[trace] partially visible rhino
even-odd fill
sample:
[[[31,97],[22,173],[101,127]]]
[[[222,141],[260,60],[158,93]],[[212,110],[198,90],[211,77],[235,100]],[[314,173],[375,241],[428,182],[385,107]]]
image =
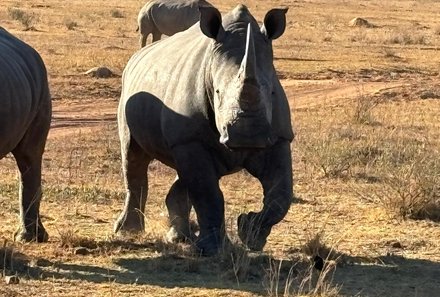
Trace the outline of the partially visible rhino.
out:
[[[262,183],[263,191],[263,207],[261,211],[242,214],[238,217],[238,232],[242,241],[252,250],[262,250],[273,226],[285,217],[293,200],[291,148],[290,144],[293,139],[289,103],[274,69],[272,42],[285,32],[287,7],[268,11],[261,28],[245,6],[240,5],[223,17],[215,7],[200,7],[200,23],[185,31],[143,48],[132,56],[123,73],[121,97],[118,112],[118,123],[124,176],[127,194],[124,208],[115,224],[115,231],[140,232],[144,231],[144,212],[148,193],[147,167],[154,158],[175,169],[178,175],[166,198],[171,228],[167,236],[169,240],[176,241],[194,238],[189,223],[189,211],[194,207],[200,229],[195,245],[207,256],[216,253],[227,239],[225,231],[224,198],[219,186],[219,179],[223,176],[245,169]]]
[[[0,27],[0,160],[11,151],[15,158],[20,174],[19,202],[21,225],[15,236],[16,240],[43,242],[47,240],[48,236],[42,224],[39,213],[41,194],[41,176],[42,158],[51,120],[51,101],[48,84],[46,68],[40,56],[33,48],[9,33],[4,29]]]
[[[170,36],[187,29],[197,22],[199,21],[199,6],[212,6],[207,1],[203,0],[153,0],[144,5],[144,6],[140,11],[138,17],[138,30],[141,34],[140,39],[140,48],[145,47],[148,35],[152,33],[152,41],[154,42],[160,39],[162,34]]]

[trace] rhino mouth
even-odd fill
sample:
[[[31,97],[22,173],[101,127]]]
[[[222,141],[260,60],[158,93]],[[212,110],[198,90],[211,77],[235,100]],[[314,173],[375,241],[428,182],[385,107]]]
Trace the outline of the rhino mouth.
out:
[[[227,124],[222,130],[220,134],[220,143],[233,150],[244,149],[263,149],[273,145],[273,139],[270,127],[266,120],[261,120],[261,118],[249,117],[242,117]]]

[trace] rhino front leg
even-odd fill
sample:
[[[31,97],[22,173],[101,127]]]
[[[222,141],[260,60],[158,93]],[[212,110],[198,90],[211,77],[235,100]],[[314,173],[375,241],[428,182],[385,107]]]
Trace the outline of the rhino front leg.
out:
[[[169,215],[169,222],[171,227],[166,237],[169,242],[176,242],[194,239],[194,235],[191,231],[189,219],[190,211],[192,206],[190,202],[187,189],[177,177],[169,192],[166,198],[166,205],[168,209]]]
[[[219,187],[219,177],[214,167],[214,163],[211,155],[201,144],[195,143],[180,145],[173,148],[173,153],[179,177],[183,184],[187,189],[190,200],[195,210],[200,228],[200,233],[196,241],[196,245],[203,255],[208,256],[218,253],[224,242],[227,238],[224,229],[224,203],[223,196]]]
[[[263,209],[259,212],[250,212],[247,214],[241,214],[238,218],[238,233],[241,240],[252,250],[262,250],[271,231],[272,226],[281,221],[287,213],[293,200],[292,163],[291,157],[290,142],[284,141],[276,144],[267,152],[249,160],[246,165],[246,169],[253,175],[259,179],[263,187],[264,194]]]
[[[115,233],[120,231],[131,232],[143,232],[145,227],[144,213],[147,197],[148,190],[147,169],[151,159],[132,138],[129,143],[122,146],[122,162],[123,172],[126,189],[126,197],[124,207],[119,217],[115,223],[114,229]]]

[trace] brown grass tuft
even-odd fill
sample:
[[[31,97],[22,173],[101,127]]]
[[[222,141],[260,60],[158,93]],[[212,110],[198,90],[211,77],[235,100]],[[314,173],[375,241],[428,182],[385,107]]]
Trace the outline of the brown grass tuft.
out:
[[[82,247],[90,249],[96,249],[98,246],[96,240],[88,237],[84,237],[77,234],[73,230],[69,229],[64,231],[60,231],[60,246],[63,248],[71,248]]]

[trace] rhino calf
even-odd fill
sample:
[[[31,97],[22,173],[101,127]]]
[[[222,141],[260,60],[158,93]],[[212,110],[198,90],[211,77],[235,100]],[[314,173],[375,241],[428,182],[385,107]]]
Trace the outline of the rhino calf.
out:
[[[0,26],[0,160],[11,151],[15,158],[20,174],[19,202],[21,226],[14,236],[16,240],[41,242],[47,241],[48,236],[42,224],[39,213],[41,194],[41,174],[42,158],[51,120],[51,101],[48,84],[46,68],[40,56],[33,48],[9,33]]]
[[[147,167],[154,158],[175,169],[178,175],[166,198],[171,228],[167,239],[174,241],[193,239],[189,222],[189,212],[193,206],[201,229],[195,243],[203,254],[210,255],[216,253],[227,239],[224,227],[224,198],[219,186],[219,179],[223,176],[245,169],[262,183],[264,197],[261,211],[242,214],[238,217],[238,232],[242,241],[253,250],[262,250],[272,227],[284,218],[293,200],[291,151],[290,143],[293,139],[289,105],[284,91],[277,77],[273,62],[272,41],[282,35],[285,29],[287,8],[273,9],[267,12],[261,28],[245,6],[240,5],[223,17],[215,7],[200,7],[200,23],[181,33],[143,48],[132,56],[124,71],[122,89],[118,112],[118,123],[124,175],[127,194],[124,208],[115,225],[115,231],[139,232],[144,230],[144,211],[148,192]]]
[[[152,34],[152,41],[154,42],[160,39],[162,34],[170,36],[187,29],[197,22],[199,21],[199,6],[211,6],[206,0],[152,0],[143,6],[138,15],[138,30],[140,33],[140,48],[145,47],[148,35]]]

